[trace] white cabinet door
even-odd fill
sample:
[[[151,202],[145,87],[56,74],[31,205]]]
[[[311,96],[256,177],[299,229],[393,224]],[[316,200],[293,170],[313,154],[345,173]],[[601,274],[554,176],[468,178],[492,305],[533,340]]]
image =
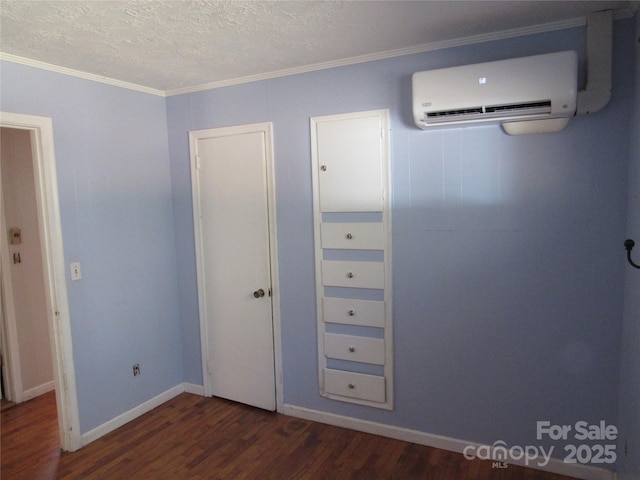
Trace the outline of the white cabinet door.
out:
[[[382,170],[386,153],[383,147],[383,117],[374,112],[371,116],[344,119],[336,118],[311,119],[316,124],[312,134],[315,145],[314,152],[317,166],[320,196],[319,206],[321,212],[379,212],[383,210],[383,179]]]

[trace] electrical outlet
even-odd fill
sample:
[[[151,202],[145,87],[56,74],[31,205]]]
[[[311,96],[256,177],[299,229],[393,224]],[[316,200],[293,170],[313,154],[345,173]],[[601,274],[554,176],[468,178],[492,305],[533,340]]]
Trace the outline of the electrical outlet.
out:
[[[138,364],[134,364],[133,367],[133,375],[136,376],[140,375],[140,365]]]

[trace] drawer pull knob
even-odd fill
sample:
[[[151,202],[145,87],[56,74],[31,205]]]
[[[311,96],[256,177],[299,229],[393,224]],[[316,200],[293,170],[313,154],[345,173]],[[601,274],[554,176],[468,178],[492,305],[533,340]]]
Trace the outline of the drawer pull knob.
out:
[[[352,272],[348,272],[346,276],[348,277],[346,278],[354,278],[355,274]]]
[[[354,353],[356,349],[355,346],[351,346],[348,348],[349,352]]]
[[[347,233],[346,235],[346,239],[349,240],[353,239],[353,235],[351,233]]]
[[[351,309],[353,310],[349,310],[348,312],[348,316],[355,316],[356,313],[355,310]]]
[[[355,385],[353,383],[349,383],[348,386],[349,389],[355,389]]]
[[[320,165],[320,169],[321,171],[325,171],[327,170],[327,166],[326,165],[322,165],[321,167]]]

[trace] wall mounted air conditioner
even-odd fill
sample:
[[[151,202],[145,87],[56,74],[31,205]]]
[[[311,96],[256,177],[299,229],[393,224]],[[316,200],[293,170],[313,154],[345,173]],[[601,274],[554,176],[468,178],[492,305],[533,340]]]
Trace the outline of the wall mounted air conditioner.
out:
[[[492,121],[501,123],[508,134],[552,132],[562,130],[576,111],[578,61],[576,51],[560,52],[414,73],[412,80],[413,86],[413,112],[416,125],[422,129],[438,126]]]

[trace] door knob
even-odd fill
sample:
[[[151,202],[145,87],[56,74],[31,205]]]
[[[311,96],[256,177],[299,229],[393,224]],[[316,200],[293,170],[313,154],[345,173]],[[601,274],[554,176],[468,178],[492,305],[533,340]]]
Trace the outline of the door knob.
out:
[[[263,289],[259,289],[255,291],[254,290],[253,294],[255,298],[260,298],[265,296],[265,292]]]

